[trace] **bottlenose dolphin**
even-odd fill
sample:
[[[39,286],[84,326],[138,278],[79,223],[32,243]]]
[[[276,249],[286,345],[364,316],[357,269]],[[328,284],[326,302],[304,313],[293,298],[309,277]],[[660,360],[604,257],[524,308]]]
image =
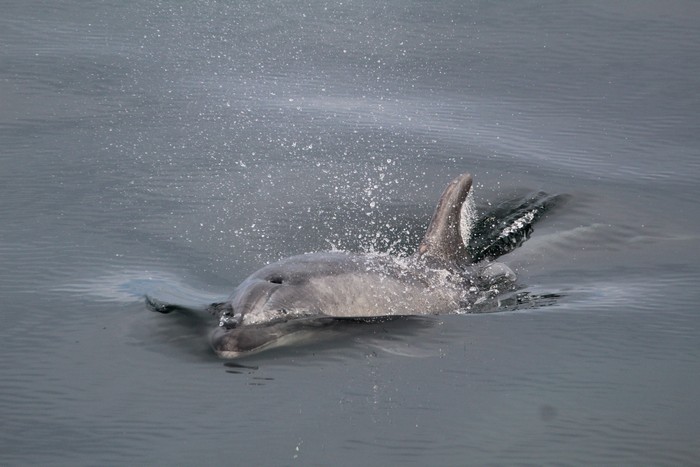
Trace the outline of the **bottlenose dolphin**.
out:
[[[263,267],[243,281],[225,302],[213,304],[206,309],[219,320],[218,326],[210,333],[210,342],[215,353],[224,358],[232,358],[279,344],[303,331],[313,331],[341,320],[368,321],[404,316],[446,314],[470,307],[483,298],[485,292],[494,293],[512,286],[516,275],[504,264],[487,261],[515,247],[529,235],[532,224],[542,209],[520,210],[521,217],[512,219],[488,241],[475,241],[471,248],[463,241],[468,234],[460,230],[462,209],[472,187],[472,176],[465,173],[456,178],[444,189],[426,233],[415,254],[409,257],[398,257],[385,254],[368,254],[337,251],[311,253],[290,257]],[[147,302],[151,309],[165,313],[176,310],[186,311],[185,307],[165,304],[147,297]],[[530,205],[544,207],[543,194]],[[511,233],[520,229],[522,236],[505,235],[509,228]],[[507,238],[499,244],[500,237]]]

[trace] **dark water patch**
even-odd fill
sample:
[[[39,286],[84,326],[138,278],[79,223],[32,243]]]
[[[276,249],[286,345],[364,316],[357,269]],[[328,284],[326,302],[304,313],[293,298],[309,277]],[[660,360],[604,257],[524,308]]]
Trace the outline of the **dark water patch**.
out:
[[[542,192],[527,195],[492,203],[486,208],[481,208],[471,228],[468,246],[471,259],[475,262],[485,259],[492,260],[512,251],[523,244],[532,234],[536,222],[550,211],[564,204],[569,197],[565,195],[552,195]]]

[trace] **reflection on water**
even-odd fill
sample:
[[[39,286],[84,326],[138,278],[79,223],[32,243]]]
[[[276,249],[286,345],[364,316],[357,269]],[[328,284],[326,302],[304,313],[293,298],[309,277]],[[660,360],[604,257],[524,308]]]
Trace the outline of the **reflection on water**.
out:
[[[97,277],[86,277],[67,283],[52,287],[51,291],[60,294],[77,295],[91,297],[90,300],[127,303],[137,301],[142,303],[145,296],[149,294],[157,296],[167,302],[180,304],[184,306],[202,306],[210,303],[222,297],[206,293],[193,287],[189,284],[183,283],[183,279],[174,274],[154,271],[129,270],[120,270]]]

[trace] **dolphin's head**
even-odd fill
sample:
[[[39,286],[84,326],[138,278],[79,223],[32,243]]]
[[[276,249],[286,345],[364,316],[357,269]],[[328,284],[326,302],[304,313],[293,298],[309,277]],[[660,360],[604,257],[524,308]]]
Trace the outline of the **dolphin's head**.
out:
[[[222,310],[219,316],[219,327],[228,330],[236,328],[245,325],[256,324],[275,321],[277,317],[274,309],[270,311],[268,303],[270,299],[281,286],[281,280],[263,280],[255,278],[249,278],[240,285],[231,297],[226,310]]]
[[[310,319],[301,319],[320,315],[313,299],[305,290],[306,282],[274,270],[269,270],[262,274],[255,274],[240,284],[224,307],[218,310],[219,326],[211,333],[210,340],[212,347],[217,354],[225,358],[233,358],[245,353],[249,353],[288,342],[290,336],[317,325],[309,326]]]
[[[220,320],[219,326],[228,329],[253,325],[272,324],[294,318],[308,317],[320,314],[318,301],[309,291],[307,277],[295,277],[274,270],[251,276],[238,286],[229,301],[230,306],[227,311],[219,314]]]

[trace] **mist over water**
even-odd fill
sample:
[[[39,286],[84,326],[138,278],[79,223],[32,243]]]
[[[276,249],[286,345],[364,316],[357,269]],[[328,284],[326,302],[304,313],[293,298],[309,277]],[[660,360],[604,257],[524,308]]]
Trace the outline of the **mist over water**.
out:
[[[263,1],[248,5],[212,1],[168,2],[30,3],[9,1],[0,18],[0,286],[3,325],[0,329],[0,461],[3,465],[186,464],[301,464],[432,465],[543,463],[689,465],[698,461],[700,370],[699,265],[700,87],[700,9],[695,2],[345,2],[340,4]],[[224,299],[243,279],[266,263],[300,253],[334,249],[409,255],[418,246],[444,185],[464,171],[474,174],[474,208],[479,212],[541,192],[567,199],[540,220],[526,243],[499,259],[518,274],[518,293],[537,298],[518,308],[511,297],[496,311],[325,329],[305,342],[225,364],[208,349],[208,323],[148,312],[143,295],[192,306]]]

